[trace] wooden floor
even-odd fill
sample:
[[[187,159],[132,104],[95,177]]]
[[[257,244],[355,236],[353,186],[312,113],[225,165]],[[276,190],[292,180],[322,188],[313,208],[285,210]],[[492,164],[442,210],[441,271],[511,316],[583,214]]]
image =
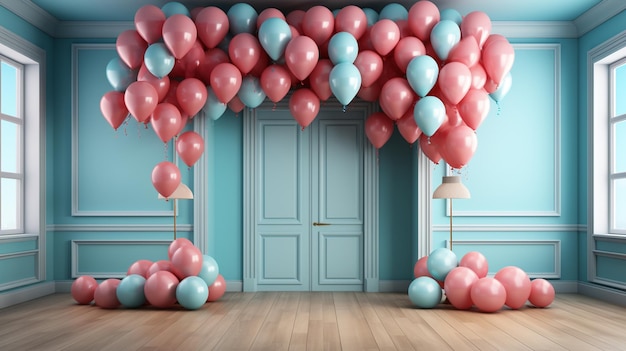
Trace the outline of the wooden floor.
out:
[[[57,294],[0,310],[0,350],[287,350],[563,350],[626,350],[626,308],[609,304],[578,295],[561,294],[548,309],[528,307],[518,310],[504,310],[491,314],[457,310],[445,304],[431,310],[413,309],[406,294],[323,292],[317,293],[259,292],[255,293],[228,293],[219,301],[205,304],[201,309],[193,311],[180,308],[161,310],[151,308],[106,310],[95,306],[76,305],[69,294]]]

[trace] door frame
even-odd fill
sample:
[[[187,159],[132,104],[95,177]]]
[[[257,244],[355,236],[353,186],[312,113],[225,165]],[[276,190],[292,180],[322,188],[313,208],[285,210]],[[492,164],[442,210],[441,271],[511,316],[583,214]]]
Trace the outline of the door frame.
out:
[[[268,100],[255,109],[244,109],[243,114],[243,291],[257,291],[257,257],[255,227],[256,196],[255,165],[256,133],[255,129],[257,110],[289,109],[288,103],[290,95],[275,104]],[[379,228],[378,221],[379,185],[378,153],[370,142],[364,143],[363,181],[364,187],[363,191],[364,209],[363,268],[364,277],[363,291],[368,292],[379,292]],[[375,111],[375,104],[363,101],[356,100],[347,107],[351,110],[362,111],[364,120]],[[321,107],[325,109],[336,108],[339,112],[343,109],[339,102],[332,98],[327,101],[323,102]]]

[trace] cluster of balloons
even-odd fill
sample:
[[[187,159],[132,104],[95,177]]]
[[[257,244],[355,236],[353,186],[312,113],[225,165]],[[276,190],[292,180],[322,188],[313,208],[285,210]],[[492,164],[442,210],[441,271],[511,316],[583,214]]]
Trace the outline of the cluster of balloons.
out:
[[[528,301],[535,307],[543,308],[549,306],[553,302],[555,295],[555,290],[550,282],[541,278],[531,280],[521,268],[514,266],[508,266],[501,269],[492,277],[487,277],[488,265],[486,258],[480,253],[476,251],[467,252],[459,262],[455,253],[446,248],[437,248],[430,255],[419,258],[414,267],[414,278],[408,289],[409,298],[414,305],[421,308],[433,308],[445,299],[457,309],[466,310],[474,306],[481,312],[495,312],[506,306],[511,309],[516,310],[525,306]]]
[[[216,301],[224,295],[226,288],[225,280],[219,272],[219,267],[216,261],[210,256],[201,254],[200,250],[190,241],[184,238],[178,238],[171,243],[168,249],[169,260],[161,260],[153,262],[149,260],[139,260],[135,262],[128,268],[126,276],[122,279],[109,278],[99,283],[91,276],[85,275],[78,277],[71,285],[71,295],[78,304],[92,304],[107,309],[114,309],[122,306],[126,308],[136,308],[148,305],[158,308],[169,308],[178,303],[185,309],[194,310],[198,309],[208,302]]]
[[[190,10],[179,2],[169,2],[161,7],[146,5],[138,9],[134,18],[135,29],[123,31],[116,39],[117,56],[106,67],[107,78],[113,89],[102,96],[100,109],[109,124],[116,130],[131,114],[139,123],[151,124],[160,139],[166,142],[178,135],[188,121],[200,113],[216,121],[229,108],[237,113],[245,107],[256,108],[267,98],[277,104],[293,89],[288,108],[303,129],[314,120],[320,110],[320,102],[333,96],[345,107],[356,97],[373,102],[378,101],[382,110],[369,116],[365,125],[367,137],[376,148],[382,147],[391,136],[395,124],[404,138],[411,144],[418,140],[426,156],[436,164],[443,158],[453,168],[462,168],[474,154],[477,144],[475,131],[489,112],[490,98],[498,102],[511,87],[510,70],[514,60],[514,49],[504,36],[491,33],[491,21],[484,12],[475,11],[463,16],[454,9],[441,10],[429,0],[419,0],[408,9],[397,3],[388,3],[380,12],[351,5],[333,11],[321,5],[284,14],[276,8],[267,8],[259,13],[248,3],[235,3],[226,11],[214,6],[198,7]],[[176,150],[190,166],[199,156],[199,135],[194,135],[194,139]],[[158,170],[165,177],[175,178],[175,174]]]

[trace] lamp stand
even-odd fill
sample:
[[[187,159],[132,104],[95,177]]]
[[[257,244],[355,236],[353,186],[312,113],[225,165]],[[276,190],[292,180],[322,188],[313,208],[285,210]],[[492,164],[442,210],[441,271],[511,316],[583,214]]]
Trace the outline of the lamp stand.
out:
[[[454,200],[450,199],[449,198],[449,202],[450,218],[450,236],[449,240],[450,244],[450,249],[452,252],[452,237],[453,239],[452,232],[452,201]]]
[[[173,217],[174,229],[174,239],[175,241],[177,237],[176,232],[176,205],[177,201],[175,198],[173,201],[174,219]]]

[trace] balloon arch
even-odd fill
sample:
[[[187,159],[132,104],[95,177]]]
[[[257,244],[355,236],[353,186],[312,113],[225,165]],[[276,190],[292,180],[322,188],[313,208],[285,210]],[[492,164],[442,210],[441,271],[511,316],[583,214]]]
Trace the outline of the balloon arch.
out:
[[[275,103],[281,101],[293,89],[289,102],[290,112],[303,129],[316,118],[321,102],[333,96],[346,108],[355,97],[379,104],[382,111],[368,116],[365,125],[366,137],[376,148],[380,148],[390,139],[395,124],[404,139],[411,144],[419,140],[420,148],[432,162],[437,163],[442,159],[453,168],[463,168],[473,155],[477,145],[476,130],[488,114],[491,99],[498,103],[510,89],[514,49],[504,36],[491,33],[491,20],[484,12],[474,11],[462,16],[454,9],[441,10],[431,1],[419,0],[408,9],[398,3],[389,3],[380,12],[351,5],[332,11],[323,5],[284,14],[276,8],[267,8],[259,13],[248,3],[235,3],[226,12],[215,6],[199,7],[190,10],[178,2],[169,2],[161,7],[146,5],[138,9],[134,17],[135,29],[123,31],[116,39],[117,56],[106,66],[106,76],[113,89],[102,96],[100,104],[101,112],[113,129],[117,129],[130,115],[140,123],[150,124],[164,144],[175,138],[175,148],[180,158],[190,167],[200,158],[204,148],[203,138],[193,131],[181,132],[188,121],[198,115],[216,120],[229,108],[237,113],[245,107],[256,108],[267,98]],[[180,171],[172,162],[164,161],[155,166],[152,173],[152,183],[162,196],[169,197],[180,183]]]

